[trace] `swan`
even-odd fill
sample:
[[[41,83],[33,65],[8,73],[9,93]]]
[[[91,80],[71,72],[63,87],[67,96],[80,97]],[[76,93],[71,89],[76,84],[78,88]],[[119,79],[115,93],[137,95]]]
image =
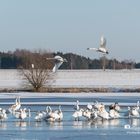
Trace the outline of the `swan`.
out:
[[[63,57],[56,55],[58,56],[56,56],[53,58],[47,58],[47,60],[55,60],[55,64],[52,70],[54,72],[56,72],[61,65],[65,62],[66,62],[68,61],[64,58],[61,58]]]
[[[91,111],[92,109],[92,104],[88,103],[87,105],[87,109]]]
[[[92,115],[91,110],[90,112],[87,108],[86,110],[83,110],[82,115],[84,117],[88,119],[89,121],[91,118],[91,113]]]
[[[27,118],[27,115],[26,108],[22,109],[20,109],[19,112],[14,112],[13,116],[14,115],[17,119],[25,120],[23,119]]]
[[[112,118],[119,118],[120,116],[120,115],[115,109],[111,109],[109,112],[109,116]]]
[[[46,111],[39,111],[37,112],[35,117],[33,118],[37,121],[41,121],[44,120],[48,117],[50,112],[52,112],[52,110],[50,106],[47,106],[45,110]]]
[[[100,108],[98,110],[98,116],[102,118],[103,119],[107,119],[107,121],[110,117],[109,114],[106,110],[104,105],[102,103],[102,107],[101,105]]]
[[[117,111],[120,111],[121,109],[118,103],[116,101],[115,103],[110,105],[109,108],[110,110],[113,109]]]
[[[10,107],[8,108],[10,109],[8,109],[10,113],[12,113],[20,109],[21,105],[20,98],[21,97],[16,98],[15,103],[15,104]]]
[[[63,119],[63,113],[61,109],[61,106],[59,106],[58,115],[59,115],[59,119],[57,120],[62,121]]]
[[[98,111],[96,110],[92,110],[91,115],[91,119],[97,119],[98,117]]]
[[[39,121],[43,120],[44,116],[45,115],[41,112],[37,112],[36,117],[35,115],[35,120],[38,121]]]
[[[115,103],[110,105],[109,108],[109,116],[112,118],[119,118],[120,117],[119,110],[120,112],[120,107],[118,103],[117,102]]]
[[[76,110],[72,115],[74,118],[76,122],[77,119],[77,121],[81,120],[78,118],[82,117],[83,113],[83,109],[79,109],[81,110]]]
[[[59,109],[54,111],[53,112],[50,106],[47,108],[49,109],[47,114],[45,118],[46,121],[61,121],[63,118],[63,114],[61,108],[61,106],[59,106]]]
[[[78,101],[77,99],[76,104],[74,107],[75,110],[79,110],[80,109],[79,104],[79,99]]]
[[[6,110],[5,109],[1,109],[0,112],[0,119],[1,121],[4,120],[8,118],[6,112]]]
[[[102,107],[103,104],[98,102],[97,99],[94,104],[94,108],[98,110],[98,109]]]
[[[27,117],[26,108],[24,108],[21,113],[20,115],[20,119],[22,119],[22,120],[26,118]]]
[[[105,46],[106,46],[106,39],[102,36],[101,35],[100,46],[99,48],[87,48],[87,50],[92,50],[103,53],[104,54],[108,54],[109,53]]]
[[[136,106],[131,108],[132,107],[128,107],[128,113],[129,117],[133,116],[134,117],[139,117],[139,106],[140,104],[138,100]]]
[[[129,117],[133,116],[134,117],[139,117],[139,108],[135,107],[130,108],[132,107],[128,107],[128,113]]]

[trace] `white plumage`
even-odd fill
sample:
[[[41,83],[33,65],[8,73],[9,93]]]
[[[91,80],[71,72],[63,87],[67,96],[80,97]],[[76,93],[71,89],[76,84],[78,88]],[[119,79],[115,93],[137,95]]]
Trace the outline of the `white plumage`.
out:
[[[12,113],[20,109],[21,105],[20,98],[21,97],[16,98],[15,103],[15,104],[10,107],[8,108],[10,109],[8,109],[10,113]]]

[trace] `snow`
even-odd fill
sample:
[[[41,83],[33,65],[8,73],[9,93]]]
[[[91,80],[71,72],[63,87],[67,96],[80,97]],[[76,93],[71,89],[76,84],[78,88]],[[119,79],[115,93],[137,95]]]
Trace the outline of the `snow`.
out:
[[[56,80],[54,84],[52,85],[57,86],[64,87],[62,86],[71,87],[115,87],[113,88],[120,87],[130,87],[132,88],[139,87],[140,79],[140,70],[105,70],[107,71],[99,70],[60,70],[62,71],[58,71],[58,72],[56,75]]]
[[[107,87],[118,88],[116,87],[125,88],[136,88],[140,87],[140,71],[139,69],[135,69],[133,70],[105,70],[107,71],[99,70],[59,70],[55,73],[54,77],[54,81],[52,85],[52,86],[57,87]],[[0,88],[20,88],[24,85],[21,84],[23,83],[22,79],[17,70],[0,70]]]

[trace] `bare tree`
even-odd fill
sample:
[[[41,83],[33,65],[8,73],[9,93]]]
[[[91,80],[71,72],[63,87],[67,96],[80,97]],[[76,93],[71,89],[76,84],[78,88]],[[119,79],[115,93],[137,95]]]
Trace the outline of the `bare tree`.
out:
[[[21,65],[19,70],[23,77],[26,84],[26,85],[30,85],[33,89],[35,91],[41,91],[41,89],[48,84],[51,79],[52,81],[52,73],[51,71],[53,66],[53,62],[47,62],[46,59],[47,58],[53,57],[52,53],[48,53],[48,52],[44,50],[40,50],[32,52],[30,51],[25,50],[21,52],[22,57],[22,61],[23,59],[22,65]]]

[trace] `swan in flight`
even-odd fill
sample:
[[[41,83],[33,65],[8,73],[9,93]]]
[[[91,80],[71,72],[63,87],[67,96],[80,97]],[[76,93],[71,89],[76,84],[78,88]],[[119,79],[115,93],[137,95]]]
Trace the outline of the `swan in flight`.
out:
[[[106,40],[102,35],[100,42],[100,47],[98,48],[87,48],[87,50],[92,50],[103,53],[104,54],[108,54],[109,53],[107,49],[106,48]]]
[[[47,60],[55,60],[55,64],[52,70],[54,72],[56,72],[61,65],[65,62],[66,62],[68,61],[64,58],[61,58],[63,57],[56,55],[58,56],[56,56],[53,58],[47,58]]]

